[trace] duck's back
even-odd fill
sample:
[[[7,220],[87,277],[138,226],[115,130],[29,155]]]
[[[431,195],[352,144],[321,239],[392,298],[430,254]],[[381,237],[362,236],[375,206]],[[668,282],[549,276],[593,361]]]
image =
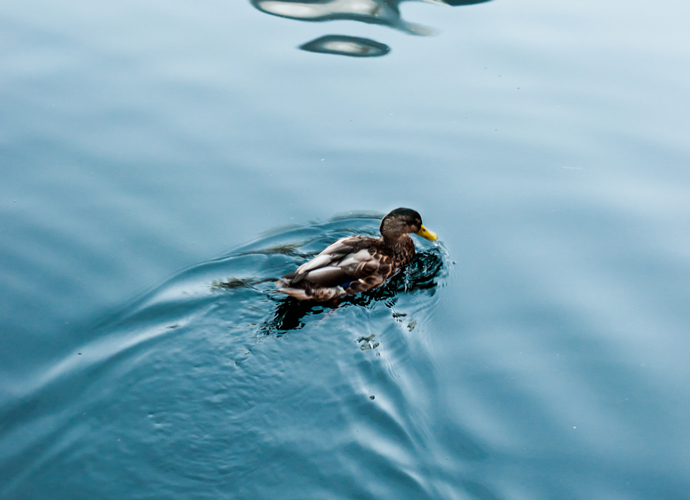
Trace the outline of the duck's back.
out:
[[[313,259],[299,267],[296,272],[286,275],[277,282],[280,291],[301,300],[311,300],[325,301],[344,295],[366,291],[381,284],[399,268],[410,262],[415,253],[413,240],[405,235],[396,247],[387,246],[382,238],[372,238],[361,236],[344,237],[330,245]]]

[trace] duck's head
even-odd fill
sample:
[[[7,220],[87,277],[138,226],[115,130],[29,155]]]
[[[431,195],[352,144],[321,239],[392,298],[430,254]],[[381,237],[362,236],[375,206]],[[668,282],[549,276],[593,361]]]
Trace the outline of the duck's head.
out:
[[[386,215],[382,220],[380,227],[381,234],[387,239],[391,239],[398,240],[403,234],[410,233],[414,233],[429,240],[434,241],[438,240],[436,234],[424,227],[420,214],[414,210],[407,208],[397,208]]]

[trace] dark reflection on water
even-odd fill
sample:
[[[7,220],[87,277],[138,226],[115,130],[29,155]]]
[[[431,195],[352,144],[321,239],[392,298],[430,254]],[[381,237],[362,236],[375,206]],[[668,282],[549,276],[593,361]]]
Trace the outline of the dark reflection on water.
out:
[[[312,52],[343,55],[355,57],[376,57],[385,55],[391,50],[387,45],[365,38],[340,35],[326,35],[300,46],[299,48],[306,51]]]
[[[485,3],[492,0],[443,0],[443,4],[444,3],[451,6],[464,6]]]
[[[406,21],[402,18],[399,6],[403,0],[326,0],[302,2],[287,0],[251,0],[252,5],[262,12],[284,18],[312,22],[320,22],[338,20],[349,20],[386,26],[412,35],[427,36],[435,34],[436,30],[430,27]],[[364,57],[381,56],[389,52],[389,47],[373,40],[337,35],[328,35],[304,44],[298,48],[306,51],[333,54]],[[483,3],[491,0],[421,0],[428,3],[446,6],[462,6]]]

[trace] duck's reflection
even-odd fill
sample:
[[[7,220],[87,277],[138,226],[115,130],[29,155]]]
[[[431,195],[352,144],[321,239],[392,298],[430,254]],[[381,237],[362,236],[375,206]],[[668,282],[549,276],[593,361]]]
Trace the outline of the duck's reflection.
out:
[[[435,29],[403,20],[401,16],[399,6],[403,0],[326,0],[304,1],[280,0],[250,0],[253,6],[259,10],[268,14],[291,19],[313,22],[319,22],[335,20],[350,20],[387,26],[410,34],[424,36],[434,34]],[[299,48],[308,51],[362,57],[373,57],[385,55],[391,49],[387,46],[369,39],[339,35],[328,35],[304,44]],[[491,0],[414,0],[441,5],[460,6],[483,3]]]

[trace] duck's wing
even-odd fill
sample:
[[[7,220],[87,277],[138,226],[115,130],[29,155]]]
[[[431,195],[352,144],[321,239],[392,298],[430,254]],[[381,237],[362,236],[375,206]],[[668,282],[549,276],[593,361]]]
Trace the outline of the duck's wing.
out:
[[[362,236],[353,236],[340,239],[330,245],[310,261],[301,266],[293,273],[284,277],[290,280],[290,284],[297,284],[305,279],[318,287],[328,287],[337,286],[357,278],[361,273],[364,264],[373,260],[374,246],[377,240]]]
[[[341,239],[332,244],[310,261],[299,267],[296,272],[285,276],[277,282],[278,290],[299,300],[308,300],[327,301],[344,295],[366,291],[379,285],[395,271],[391,256],[380,250],[381,240],[360,236],[354,236]]]

